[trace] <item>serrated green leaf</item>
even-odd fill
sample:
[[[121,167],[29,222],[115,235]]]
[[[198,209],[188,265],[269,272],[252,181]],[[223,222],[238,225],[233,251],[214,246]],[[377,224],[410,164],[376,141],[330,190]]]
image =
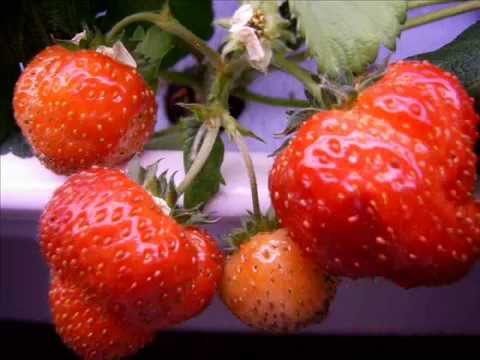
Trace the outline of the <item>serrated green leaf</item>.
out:
[[[184,208],[192,208],[205,205],[219,190],[221,184],[225,184],[221,171],[221,164],[222,166],[225,151],[223,142],[219,135],[213,147],[209,157],[204,166],[193,182],[184,193]],[[184,138],[183,143],[183,154],[184,166],[186,173],[193,163],[192,154],[192,150],[195,137],[200,128],[201,124],[197,119],[187,118],[182,121]]]
[[[340,0],[331,1],[325,0],[312,1],[308,0],[289,0],[290,9],[297,18],[301,30],[304,35],[308,48],[316,60],[320,71],[332,77],[336,77],[343,73],[350,71],[356,74],[362,73],[370,63],[375,61],[381,44],[394,51],[396,44],[396,40],[401,31],[401,25],[406,20],[407,8],[407,2],[403,0],[358,0],[354,1]]]
[[[139,42],[135,50],[136,53],[146,58],[148,61],[161,63],[162,60],[169,50],[173,48],[174,45],[173,36],[163,31],[156,26],[150,26],[145,34],[144,38]]]

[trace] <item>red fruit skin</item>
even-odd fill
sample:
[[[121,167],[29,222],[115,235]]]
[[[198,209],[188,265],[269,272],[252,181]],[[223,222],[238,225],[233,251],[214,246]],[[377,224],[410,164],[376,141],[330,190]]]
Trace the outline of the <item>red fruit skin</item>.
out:
[[[47,167],[59,174],[69,174],[94,165],[116,165],[128,159],[135,153],[141,151],[153,132],[157,109],[154,95],[136,69],[118,62],[111,58],[91,50],[70,51],[60,46],[51,46],[39,53],[26,68],[16,83],[13,102],[15,117],[19,126],[38,157]]]
[[[328,313],[330,303],[336,292],[337,282],[322,271],[318,264],[306,257],[299,246],[291,240],[285,228],[271,232],[257,233],[240,246],[236,252],[230,255],[226,261],[223,277],[220,287],[220,294],[224,303],[234,315],[246,324],[260,330],[277,333],[287,333],[297,331],[313,323],[317,323],[324,319]]]
[[[443,185],[448,197],[461,203],[472,198],[471,192],[475,185],[475,171],[471,171],[475,166],[477,160],[473,148],[478,137],[477,130],[478,117],[474,109],[474,101],[466,92],[459,81],[452,75],[426,62],[401,62],[391,66],[383,79],[360,95],[356,107],[360,110],[378,118],[388,119],[389,124],[400,132],[425,143],[439,158],[435,161],[430,159],[429,166],[441,172]]]
[[[331,274],[355,278],[383,276],[404,287],[443,285],[459,279],[470,269],[478,257],[480,237],[480,206],[473,199],[472,193],[475,180],[474,130],[479,118],[473,111],[472,102],[457,79],[428,63],[399,63],[390,67],[384,79],[360,95],[357,103],[351,110],[323,112],[315,115],[300,129],[291,143],[277,158],[271,172],[269,182],[273,205],[282,224],[298,244]]]
[[[53,278],[49,295],[53,318],[58,334],[62,337],[63,341],[81,357],[87,360],[99,360],[123,358],[136,352],[152,340],[153,334],[125,323],[122,319],[108,308],[96,294],[84,290],[69,283],[62,282],[58,277]]]
[[[198,273],[188,289],[183,292],[181,303],[177,308],[179,309],[168,316],[172,324],[176,324],[200,314],[211,302],[217,290],[223,273],[224,263],[224,255],[218,246],[216,241],[209,233],[202,229],[194,227],[188,227],[185,231],[190,242],[197,250]]]
[[[73,175],[57,190],[46,208],[40,220],[40,244],[48,263],[59,278],[84,288],[91,289],[106,299],[133,324],[159,329],[171,324],[169,313],[186,311],[187,318],[190,314],[183,304],[184,293],[190,291],[188,285],[195,281],[199,272],[198,249],[189,242],[190,233],[161,211],[149,194],[118,170],[102,168],[93,168]]]

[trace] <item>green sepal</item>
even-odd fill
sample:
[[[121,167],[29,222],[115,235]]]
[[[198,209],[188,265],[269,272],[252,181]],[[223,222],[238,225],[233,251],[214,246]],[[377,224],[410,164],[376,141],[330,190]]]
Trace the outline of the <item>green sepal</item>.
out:
[[[237,249],[244,243],[257,234],[267,232],[271,232],[277,230],[279,227],[279,225],[274,212],[272,208],[266,214],[259,217],[254,216],[251,212],[248,212],[248,215],[242,220],[241,227],[233,230],[226,238],[227,243],[233,247],[233,248]]]
[[[177,205],[178,195],[175,183],[175,178],[176,172],[169,176],[167,170],[157,175],[161,159],[146,167],[142,167],[139,155],[135,155],[130,161],[127,166],[126,172],[127,176],[140,185],[153,197],[164,199],[170,208],[169,216],[173,218],[179,223],[187,226],[205,224],[211,224],[219,220],[210,215],[202,212],[203,204],[199,204],[190,208],[183,208]]]

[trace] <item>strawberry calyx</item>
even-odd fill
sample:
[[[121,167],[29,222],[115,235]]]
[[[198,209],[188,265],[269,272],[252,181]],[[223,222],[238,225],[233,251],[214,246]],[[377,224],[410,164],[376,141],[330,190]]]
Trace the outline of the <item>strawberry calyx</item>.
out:
[[[143,187],[145,191],[151,195],[157,205],[163,213],[175,219],[180,224],[187,226],[215,223],[218,219],[213,219],[210,215],[202,212],[202,208],[204,204],[200,204],[192,208],[184,208],[177,205],[177,201],[179,197],[179,193],[175,181],[176,172],[169,176],[168,171],[164,171],[158,175],[158,166],[161,160],[159,160],[145,167],[142,166],[138,154],[128,162],[126,173],[128,177]]]
[[[332,109],[345,109],[351,107],[361,93],[381,79],[385,74],[387,69],[388,63],[372,65],[368,71],[364,75],[354,78],[350,75],[344,75],[333,81],[325,77],[316,76],[314,81],[318,82],[322,90],[324,104],[322,106],[305,108],[300,110],[291,110],[287,111],[287,126],[280,132],[275,134],[275,138],[285,138],[285,141],[269,156],[276,156],[285,148],[289,145],[293,135],[297,132],[302,125],[314,115],[320,112]]]
[[[272,232],[280,228],[276,217],[273,208],[270,208],[265,215],[255,216],[252,212],[248,212],[246,217],[243,219],[240,227],[233,230],[226,238],[226,240],[233,250],[237,249],[243,244],[249,241],[254,235],[261,233]]]
[[[137,68],[137,63],[135,59],[120,40],[120,36],[108,41],[103,33],[97,28],[91,29],[87,27],[84,27],[83,31],[79,32],[73,38],[68,40],[62,39],[52,39],[55,43],[71,51],[86,50],[94,50],[99,53],[107,56],[121,63],[134,68]]]

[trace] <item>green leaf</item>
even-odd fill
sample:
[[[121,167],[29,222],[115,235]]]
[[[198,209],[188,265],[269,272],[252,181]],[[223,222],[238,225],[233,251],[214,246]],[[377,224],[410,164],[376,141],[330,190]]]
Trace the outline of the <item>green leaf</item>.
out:
[[[200,172],[195,179],[184,193],[184,208],[192,208],[205,205],[219,190],[221,184],[225,184],[221,171],[221,166],[223,162],[224,154],[224,145],[222,139],[218,136],[208,159]],[[194,118],[187,118],[182,121],[184,138],[183,143],[183,154],[184,166],[186,173],[193,163],[192,156],[192,149],[195,137],[202,123]]]
[[[144,78],[154,90],[157,88],[158,83],[159,71],[163,61],[164,56],[174,47],[174,37],[168,33],[164,32],[157,27],[152,25],[148,29],[143,38],[136,45],[133,55],[137,59],[138,69]],[[130,40],[140,37],[142,30],[137,27]]]
[[[480,21],[478,21],[462,33],[450,43],[435,51],[420,55],[415,56],[410,59],[419,60],[427,60],[443,69],[456,75],[463,84],[469,93],[477,100],[477,103],[480,107]]]
[[[145,57],[148,61],[153,62],[160,62],[167,53],[174,45],[173,40],[173,36],[169,34],[164,32],[159,28],[155,26],[151,26],[145,34],[144,38],[140,41],[135,50],[136,53],[140,55]]]
[[[290,9],[297,18],[300,29],[304,35],[308,48],[317,61],[319,71],[333,77],[350,71],[356,74],[362,73],[370,63],[374,62],[377,56],[379,48],[382,44],[393,51],[396,45],[396,40],[401,31],[401,25],[406,20],[407,8],[407,2],[403,0],[358,0],[354,1],[340,0],[331,1],[323,0],[312,1],[308,0],[289,0]]]
[[[131,41],[138,42],[142,41],[145,36],[145,31],[143,27],[139,25],[135,30],[132,35],[130,39]]]
[[[159,131],[155,133],[145,147],[146,150],[181,150],[183,147],[183,127],[179,125],[175,125],[168,128]]]
[[[197,0],[193,1],[183,0],[175,0],[169,2],[171,11],[177,20],[201,38],[207,40],[213,35],[213,9],[211,0]],[[134,13],[145,11],[159,11],[164,5],[166,0],[138,0],[134,1],[122,0],[105,0],[107,12],[107,16],[101,21],[103,30],[107,31],[117,22],[123,18]],[[168,49],[166,56],[161,65],[155,64],[163,68],[167,68],[173,65],[188,54],[183,45],[176,40],[172,42],[175,46]],[[134,29],[133,25],[127,32],[130,36],[129,40],[139,41],[138,25]],[[150,66],[149,69],[155,75],[155,66]]]

